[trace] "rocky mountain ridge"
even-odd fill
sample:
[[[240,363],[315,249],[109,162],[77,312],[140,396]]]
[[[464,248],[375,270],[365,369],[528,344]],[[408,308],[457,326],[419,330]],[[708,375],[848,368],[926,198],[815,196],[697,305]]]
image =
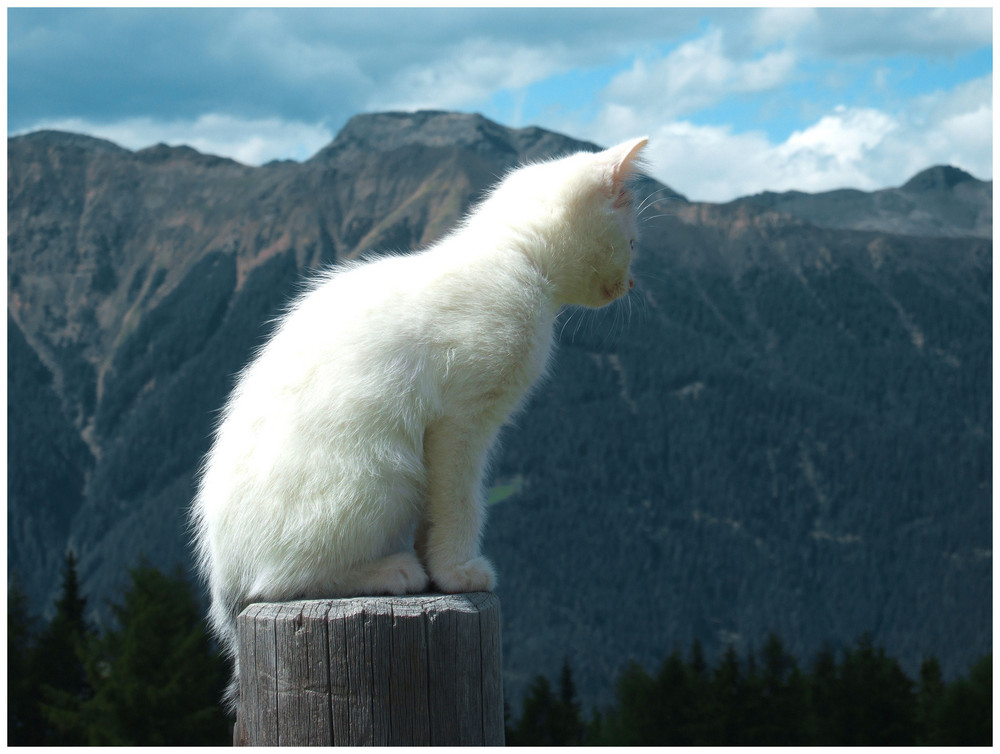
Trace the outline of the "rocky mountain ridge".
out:
[[[859,230],[871,230],[905,235],[992,238],[992,181],[984,182],[953,166],[934,166],[918,173],[901,186],[872,192],[844,189],[811,194],[795,191],[780,193],[769,192],[738,200],[737,203],[769,208],[804,219],[822,227]]]
[[[577,662],[584,699],[595,701],[627,656],[649,663],[698,636],[712,652],[731,642],[753,645],[773,628],[803,657],[824,641],[851,641],[865,629],[911,665],[933,652],[955,673],[991,645],[991,184],[940,166],[882,193],[768,194],[719,205],[692,202],[652,179],[641,182],[640,197],[659,192],[635,265],[636,288],[622,307],[562,315],[554,374],[505,436],[493,478],[495,500],[485,544],[501,575],[507,683],[514,695],[536,671],[555,673],[564,653]],[[52,598],[66,546],[78,554],[83,586],[99,613],[141,555],[164,567],[191,563],[183,516],[216,413],[238,372],[308,270],[372,250],[409,250],[439,238],[506,169],[519,162],[595,146],[538,129],[507,129],[480,116],[428,112],[360,115],[310,161],[250,167],[183,147],[157,146],[134,152],[86,136],[44,132],[8,139],[8,565],[40,608]]]

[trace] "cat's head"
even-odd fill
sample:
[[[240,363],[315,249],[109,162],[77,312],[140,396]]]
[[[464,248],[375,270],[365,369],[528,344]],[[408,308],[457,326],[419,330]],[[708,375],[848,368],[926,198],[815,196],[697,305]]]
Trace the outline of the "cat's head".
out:
[[[643,136],[596,153],[582,152],[554,161],[521,169],[513,175],[522,203],[533,202],[535,209],[534,233],[545,238],[535,251],[539,264],[554,285],[559,303],[601,307],[625,295],[633,284],[629,271],[633,250],[638,238],[635,202],[629,187],[630,180],[640,171],[640,153],[648,140]]]

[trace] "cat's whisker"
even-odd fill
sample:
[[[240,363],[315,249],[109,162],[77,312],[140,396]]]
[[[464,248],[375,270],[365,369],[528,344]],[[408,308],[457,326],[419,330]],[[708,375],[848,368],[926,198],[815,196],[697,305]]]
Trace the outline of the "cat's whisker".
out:
[[[655,208],[678,203],[681,200],[674,196],[656,196],[659,192],[654,192],[647,197],[639,206],[636,210],[636,217],[641,218],[643,213]]]
[[[645,222],[649,222],[656,219],[663,217],[675,217],[677,213],[663,213],[651,217],[643,218],[641,219]]]
[[[655,272],[651,272],[647,270],[643,269],[638,276],[643,280],[649,280],[649,279],[661,281],[666,280],[665,277]],[[639,282],[637,278],[637,285],[639,285]]]
[[[578,320],[577,324],[570,342],[575,342],[575,338],[584,319],[582,316]]]
[[[566,309],[569,313],[569,314],[564,321],[560,330],[558,340],[562,341],[563,334],[568,324],[573,318],[573,316],[576,312],[576,310]]]
[[[660,189],[649,194],[641,201],[639,206],[636,210],[637,215],[640,213],[646,208],[652,204],[663,200],[673,198],[671,197],[661,197],[653,201],[653,198],[662,193],[670,190],[667,186]]]
[[[637,221],[644,222],[653,219],[657,216],[650,217],[646,213],[663,208],[658,200],[645,207],[641,212],[637,214]],[[677,212],[667,212],[667,216],[676,216]]]
[[[621,317],[621,306],[620,299],[614,304],[611,320],[601,342],[602,348],[605,348],[617,339],[616,331]]]

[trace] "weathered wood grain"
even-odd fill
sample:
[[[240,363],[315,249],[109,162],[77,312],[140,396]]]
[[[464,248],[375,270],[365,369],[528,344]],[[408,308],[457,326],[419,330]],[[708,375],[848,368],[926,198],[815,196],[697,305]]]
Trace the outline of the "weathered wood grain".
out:
[[[309,740],[327,740],[331,737],[332,723],[329,702],[329,651],[326,627],[326,614],[329,610],[324,603],[306,602],[284,605],[277,613],[274,626],[277,663],[276,674],[277,700],[276,716],[279,721],[295,719],[300,730],[298,734]],[[278,725],[278,745],[286,744],[283,738],[289,734],[283,726]]]
[[[301,601],[249,606],[237,619],[240,644],[240,700],[234,743],[246,745],[503,745],[503,715],[499,601],[491,592],[454,595],[421,595]]]

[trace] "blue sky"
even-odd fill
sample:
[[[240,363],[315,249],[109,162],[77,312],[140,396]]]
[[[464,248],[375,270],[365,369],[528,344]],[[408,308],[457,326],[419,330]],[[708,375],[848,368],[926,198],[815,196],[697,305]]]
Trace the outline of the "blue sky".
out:
[[[94,134],[134,149],[160,142],[182,144],[256,165],[277,158],[306,159],[330,141],[353,113],[396,109],[450,109],[480,113],[509,126],[537,125],[605,145],[647,133],[652,175],[694,200],[723,201],[764,190],[825,190],[848,186],[869,190],[899,184],[931,164],[952,163],[983,179],[992,179],[992,8],[962,9],[756,8],[518,8],[94,9],[8,8],[8,135],[49,127]]]

